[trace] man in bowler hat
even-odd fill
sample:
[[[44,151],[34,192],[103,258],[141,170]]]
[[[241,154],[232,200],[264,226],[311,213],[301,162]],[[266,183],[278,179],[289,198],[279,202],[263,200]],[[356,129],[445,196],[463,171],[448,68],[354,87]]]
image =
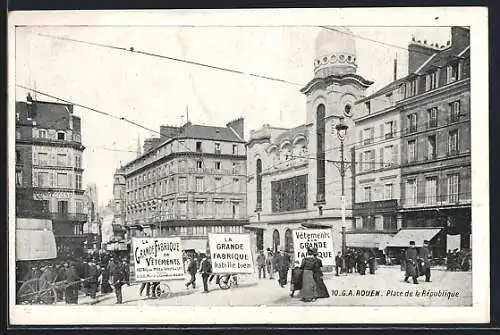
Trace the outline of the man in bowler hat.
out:
[[[428,239],[423,241],[423,246],[420,250],[419,256],[421,260],[422,264],[419,275],[425,275],[425,280],[426,282],[430,282],[430,278],[431,274],[430,269],[430,265],[431,253],[429,247],[429,243]]]
[[[404,282],[408,282],[408,277],[412,277],[413,281],[414,284],[418,284],[418,279],[417,281],[418,273],[418,256],[414,241],[410,241],[409,243],[409,247],[406,251],[405,256],[406,269]]]

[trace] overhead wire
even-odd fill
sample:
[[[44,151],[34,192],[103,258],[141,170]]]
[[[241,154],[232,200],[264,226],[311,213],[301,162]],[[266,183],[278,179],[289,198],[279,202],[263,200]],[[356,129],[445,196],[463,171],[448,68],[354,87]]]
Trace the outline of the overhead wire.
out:
[[[128,122],[143,129],[147,129],[159,133],[159,132],[150,129],[141,125],[136,122],[132,122],[129,120],[122,117],[118,117],[109,113],[68,100],[37,90],[36,93],[70,104],[81,107],[118,120]],[[372,166],[388,164],[385,162],[375,161],[363,162],[355,161],[355,164],[366,164]],[[285,164],[290,161],[283,161],[272,165],[261,172],[263,173],[275,169],[280,165]],[[385,140],[385,134],[380,136],[371,138],[368,140],[372,141],[369,145],[377,144],[374,139],[380,139]],[[319,160],[313,157],[289,155],[296,159],[308,159]],[[449,127],[449,123],[441,126],[432,128],[432,130],[436,130]],[[335,163],[342,163],[342,160],[335,160],[325,159],[326,162]],[[402,133],[407,130],[401,127],[399,131],[392,132],[393,134]],[[362,143],[368,139],[363,139],[350,145],[354,145]],[[404,136],[403,136],[389,138],[390,141],[406,137]],[[247,175],[247,174],[243,177],[250,178],[255,177],[256,174]],[[182,144],[192,153],[196,153],[184,144],[185,143],[180,142]],[[416,129],[419,129],[418,125],[427,125],[427,122],[422,122],[418,124]],[[340,146],[325,150],[325,152],[340,148]],[[230,182],[220,186],[221,188],[228,185],[233,184]],[[22,85],[16,85],[25,89],[32,90]],[[350,164],[350,160],[344,160],[344,164]],[[178,142],[179,142],[179,138],[174,138]],[[210,189],[205,191],[210,193]],[[315,153],[311,155],[316,155]]]

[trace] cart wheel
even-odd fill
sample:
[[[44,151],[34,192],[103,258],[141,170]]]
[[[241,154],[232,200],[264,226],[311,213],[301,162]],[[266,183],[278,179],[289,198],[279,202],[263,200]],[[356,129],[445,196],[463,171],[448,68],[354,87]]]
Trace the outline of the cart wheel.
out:
[[[171,295],[171,290],[168,284],[158,284],[155,288],[153,293],[155,298],[159,298],[163,296],[167,297]]]
[[[55,289],[56,288],[48,288],[41,291],[40,290],[39,296],[39,300],[41,304],[55,304],[57,300],[57,293]]]
[[[32,279],[23,283],[19,289],[17,296],[17,303],[20,304],[33,304],[37,303],[39,294],[38,295],[39,285],[38,279]]]
[[[226,290],[230,288],[231,284],[231,280],[229,276],[222,276],[219,281],[219,287],[224,290]]]

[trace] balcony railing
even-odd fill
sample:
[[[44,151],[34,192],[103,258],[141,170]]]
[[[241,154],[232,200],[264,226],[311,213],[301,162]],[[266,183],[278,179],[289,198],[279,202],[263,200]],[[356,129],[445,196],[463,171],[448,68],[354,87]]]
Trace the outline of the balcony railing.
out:
[[[411,200],[407,199],[401,199],[400,203],[403,208],[414,208],[429,207],[450,206],[471,205],[471,191],[468,192],[449,194],[441,196],[435,196],[431,197],[427,196],[423,198]]]
[[[84,213],[79,213],[59,212],[50,212],[51,216],[53,220],[62,221],[87,221],[88,217],[88,214]]]

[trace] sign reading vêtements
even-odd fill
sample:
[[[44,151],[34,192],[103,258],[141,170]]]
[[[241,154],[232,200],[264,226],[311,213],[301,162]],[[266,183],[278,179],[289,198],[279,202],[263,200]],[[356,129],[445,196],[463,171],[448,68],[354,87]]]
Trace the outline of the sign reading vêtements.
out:
[[[333,237],[331,229],[309,229],[305,230],[294,230],[293,235],[295,259],[301,262],[305,256],[308,248],[317,248],[318,252],[318,257],[322,259],[323,266],[331,266],[335,265],[335,257],[333,247]]]
[[[147,282],[168,280],[177,279],[184,279],[184,273],[182,255],[181,238],[132,238],[133,262],[135,270],[135,282]]]
[[[251,247],[250,236],[249,234],[209,234],[209,243],[213,273],[254,273],[254,268]]]

